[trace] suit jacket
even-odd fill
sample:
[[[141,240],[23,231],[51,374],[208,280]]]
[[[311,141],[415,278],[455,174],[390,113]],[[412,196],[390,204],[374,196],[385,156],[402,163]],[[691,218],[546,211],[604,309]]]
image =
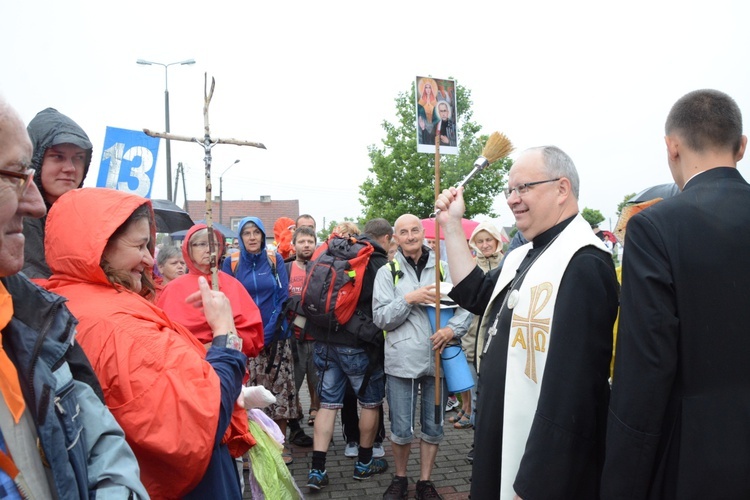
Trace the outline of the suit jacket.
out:
[[[719,167],[700,174],[689,181],[681,194],[659,203],[632,218],[628,224],[623,265],[620,325],[609,417],[605,468],[602,483],[602,498],[750,498],[750,333],[750,257],[750,186],[735,168]]]

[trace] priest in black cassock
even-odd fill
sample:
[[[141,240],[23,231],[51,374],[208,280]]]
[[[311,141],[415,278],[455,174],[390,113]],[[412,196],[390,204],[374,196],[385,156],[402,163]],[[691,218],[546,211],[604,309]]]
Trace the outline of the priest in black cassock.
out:
[[[524,151],[510,170],[506,195],[518,228],[529,242],[510,253],[501,266],[486,275],[475,265],[466,244],[460,222],[465,210],[462,189],[445,189],[436,202],[438,218],[446,236],[447,256],[455,282],[450,296],[464,308],[483,316],[478,339],[479,364],[478,398],[471,494],[472,500],[528,498],[563,499],[596,499],[599,495],[609,394],[608,375],[612,349],[612,328],[617,314],[619,289],[610,253],[578,212],[579,177],[571,158],[556,146],[545,146]]]
[[[642,211],[627,222],[622,273],[622,307],[618,333],[601,497],[608,499],[750,499],[750,317],[750,258],[750,185],[736,168],[745,153],[747,142],[738,105],[728,94],[707,88],[686,94],[673,105],[665,124],[668,166],[681,193]]]

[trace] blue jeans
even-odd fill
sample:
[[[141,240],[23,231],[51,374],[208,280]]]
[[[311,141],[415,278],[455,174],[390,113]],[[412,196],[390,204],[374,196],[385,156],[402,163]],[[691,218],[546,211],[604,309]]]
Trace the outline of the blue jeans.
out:
[[[385,381],[382,367],[377,367],[373,369],[363,395],[358,395],[369,365],[368,353],[363,349],[315,341],[314,350],[314,361],[318,373],[321,408],[332,409],[336,410],[342,408],[348,379],[363,408],[376,408],[382,405],[385,394]]]
[[[444,379],[441,378],[441,385],[440,424],[435,424],[435,377],[431,375],[415,379],[405,378],[387,375],[389,412],[391,424],[391,441],[400,445],[410,444],[414,438],[414,428],[417,398],[421,387],[421,411],[420,415],[421,439],[430,444],[439,444],[443,438],[443,420],[445,404],[447,399],[447,389]]]

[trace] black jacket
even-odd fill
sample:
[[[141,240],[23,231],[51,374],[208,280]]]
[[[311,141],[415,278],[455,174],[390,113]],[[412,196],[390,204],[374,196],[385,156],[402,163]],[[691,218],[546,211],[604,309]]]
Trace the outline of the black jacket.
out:
[[[735,168],[721,167],[702,172],[687,183],[682,193],[659,203],[632,217],[628,223],[623,264],[621,309],[606,444],[606,458],[602,484],[602,498],[644,498],[673,499],[702,498],[750,498],[750,372],[748,368],[750,309],[747,287],[750,282],[750,260],[746,257],[750,239],[750,186]]]

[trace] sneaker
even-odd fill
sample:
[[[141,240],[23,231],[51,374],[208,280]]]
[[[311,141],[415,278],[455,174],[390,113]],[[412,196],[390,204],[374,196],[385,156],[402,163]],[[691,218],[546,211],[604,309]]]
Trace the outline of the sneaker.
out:
[[[446,404],[445,410],[446,412],[454,410],[455,408],[459,406],[459,404],[458,400],[456,396],[449,396],[449,397]]]
[[[373,444],[373,457],[378,458],[383,458],[385,454],[384,450],[383,445],[382,443],[377,442]]]
[[[358,443],[353,441],[352,441],[348,443],[347,444],[345,448],[345,456],[351,458],[358,457]]]
[[[400,500],[408,498],[408,481],[406,477],[394,476],[391,483],[385,492],[383,496],[383,500]]]
[[[358,461],[355,464],[353,478],[357,480],[364,480],[369,478],[376,474],[382,473],[386,471],[388,466],[386,460],[373,458],[369,463],[365,464]]]
[[[416,490],[416,500],[442,500],[442,498],[437,492],[434,485],[431,481],[417,481]]]
[[[329,483],[329,479],[326,470],[322,471],[315,469],[310,469],[308,476],[307,487],[313,490],[319,490],[328,485]]]

